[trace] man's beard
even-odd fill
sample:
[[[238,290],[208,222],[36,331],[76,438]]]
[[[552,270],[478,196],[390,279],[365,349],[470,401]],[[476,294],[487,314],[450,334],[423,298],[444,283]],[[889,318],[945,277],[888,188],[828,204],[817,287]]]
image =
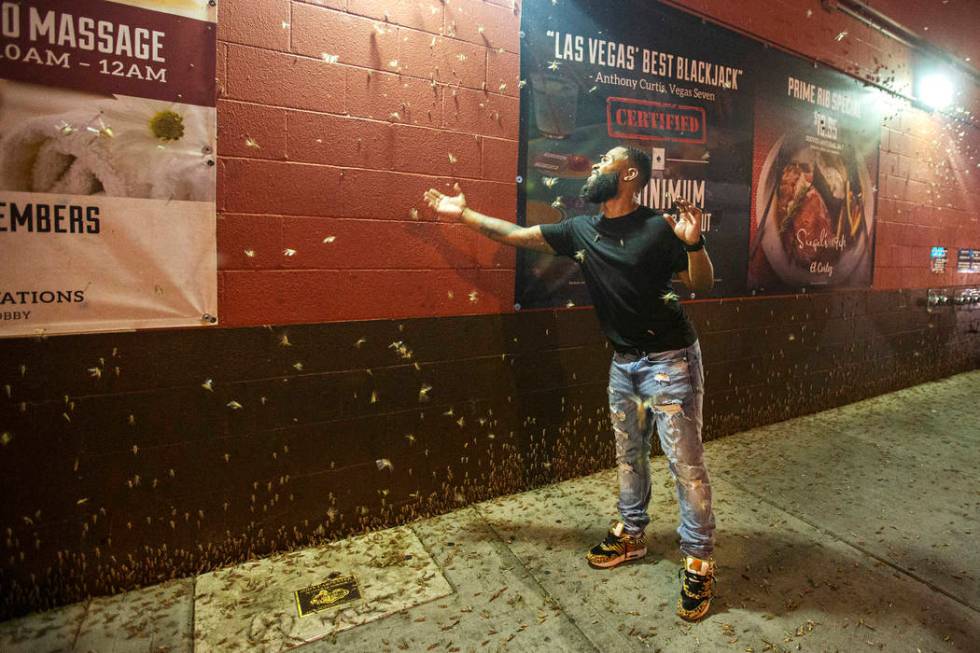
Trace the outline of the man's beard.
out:
[[[609,200],[616,196],[618,190],[619,180],[619,174],[617,170],[606,174],[597,174],[589,178],[582,187],[580,195],[589,202],[595,204],[600,204]]]

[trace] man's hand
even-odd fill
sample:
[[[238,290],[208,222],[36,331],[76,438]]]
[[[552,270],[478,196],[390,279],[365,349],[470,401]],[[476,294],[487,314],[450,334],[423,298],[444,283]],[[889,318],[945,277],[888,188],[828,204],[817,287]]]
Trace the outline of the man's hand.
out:
[[[466,201],[458,183],[454,183],[455,196],[447,196],[432,187],[424,193],[424,199],[438,214],[457,219],[463,224],[475,229],[492,240],[513,246],[551,254],[556,253],[544,238],[540,226],[525,228],[510,222],[487,216],[468,208]]]
[[[673,229],[676,236],[687,245],[694,245],[701,239],[701,231],[702,211],[686,200],[676,198],[675,202],[679,210],[679,217],[665,214],[665,219]],[[687,287],[696,292],[706,292],[712,289],[714,282],[714,275],[713,266],[706,250],[703,248],[694,253],[688,252],[688,270],[678,273],[681,280]]]
[[[701,234],[702,211],[698,208],[686,200],[677,198],[675,202],[679,210],[679,216],[664,214],[665,219],[674,231],[675,235],[687,245],[694,245],[699,241]]]
[[[431,208],[435,210],[438,214],[453,218],[459,218],[467,207],[466,201],[458,183],[455,183],[453,189],[458,195],[452,196],[447,196],[432,187],[424,193],[424,198]]]

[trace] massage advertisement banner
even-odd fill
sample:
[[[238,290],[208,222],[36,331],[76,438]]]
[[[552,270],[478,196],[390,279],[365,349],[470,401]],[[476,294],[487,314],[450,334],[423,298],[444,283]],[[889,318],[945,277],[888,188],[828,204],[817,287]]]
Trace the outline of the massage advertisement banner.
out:
[[[215,164],[215,103],[216,9],[204,0],[21,0],[0,2],[2,25],[0,49],[0,250],[4,259],[0,287],[0,337],[203,325],[216,323]]]
[[[600,210],[578,196],[594,162],[613,146],[630,145],[649,150],[653,163],[652,178],[639,201],[656,210],[672,210],[672,199],[681,196],[704,210],[703,226],[715,271],[715,286],[705,297],[735,296],[826,285],[826,265],[810,274],[810,264],[840,260],[829,251],[847,240],[834,282],[869,285],[862,271],[870,264],[874,193],[866,180],[876,179],[876,166],[866,153],[877,153],[878,135],[867,107],[859,117],[847,112],[866,101],[859,83],[840,73],[813,69],[810,64],[680,10],[659,3],[633,0],[611,3],[598,0],[530,0],[523,5],[522,54],[521,142],[518,178],[518,223],[530,227]],[[591,304],[575,260],[523,251],[519,252],[515,299],[520,309]],[[772,212],[768,225],[757,218],[756,194],[761,182],[772,194],[773,175],[808,156],[822,172],[815,185],[795,191],[810,201]],[[787,97],[787,76],[810,81],[832,95],[831,106],[823,112],[840,126],[835,157],[819,153],[832,140],[823,131],[825,143],[806,139],[815,130],[813,110],[825,107]],[[804,229],[803,244],[794,252],[795,241],[777,239],[790,252],[779,258],[771,231],[797,223],[796,230]],[[749,257],[769,254],[775,272],[762,280],[763,264],[750,275]],[[811,196],[830,192],[824,203],[835,219],[807,221],[819,202]],[[849,213],[846,238],[838,218],[842,208]],[[678,280],[674,288],[682,298],[691,294]],[[778,139],[780,150],[763,166]],[[859,263],[853,258],[860,249],[868,253]],[[801,138],[809,149],[792,148]],[[753,242],[757,224],[763,237]]]

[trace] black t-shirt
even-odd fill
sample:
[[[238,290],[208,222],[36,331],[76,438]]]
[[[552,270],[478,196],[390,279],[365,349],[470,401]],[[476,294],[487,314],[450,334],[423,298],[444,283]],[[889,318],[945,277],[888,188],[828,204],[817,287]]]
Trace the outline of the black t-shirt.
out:
[[[557,254],[571,257],[578,262],[595,307],[602,330],[616,351],[638,349],[648,353],[689,347],[697,338],[697,333],[682,308],[670,281],[674,273],[687,269],[687,251],[662,215],[642,206],[629,214],[611,220],[601,215],[580,215],[555,224],[541,224],[544,238]]]

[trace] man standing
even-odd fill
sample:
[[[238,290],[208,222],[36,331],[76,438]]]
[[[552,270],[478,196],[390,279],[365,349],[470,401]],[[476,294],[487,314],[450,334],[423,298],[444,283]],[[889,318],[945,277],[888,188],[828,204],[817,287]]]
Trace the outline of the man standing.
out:
[[[586,556],[591,567],[609,568],[646,555],[645,528],[649,522],[651,436],[655,425],[675,483],[680,507],[679,545],[685,560],[676,614],[687,620],[698,620],[708,612],[714,588],[714,521],[710,483],[703,458],[702,427],[703,370],[697,334],[670,286],[674,272],[691,291],[708,291],[713,285],[713,269],[701,230],[701,210],[678,198],[679,216],[659,215],[636,200],[651,176],[651,155],[637,148],[617,146],[602,155],[582,189],[583,198],[601,206],[598,215],[581,215],[553,224],[523,227],[470,210],[457,183],[453,197],[430,188],[423,197],[438,213],[456,218],[496,241],[541,252],[572,257],[579,263],[602,329],[615,351],[610,367],[609,404],[615,439],[620,491],[618,505],[621,518]]]

